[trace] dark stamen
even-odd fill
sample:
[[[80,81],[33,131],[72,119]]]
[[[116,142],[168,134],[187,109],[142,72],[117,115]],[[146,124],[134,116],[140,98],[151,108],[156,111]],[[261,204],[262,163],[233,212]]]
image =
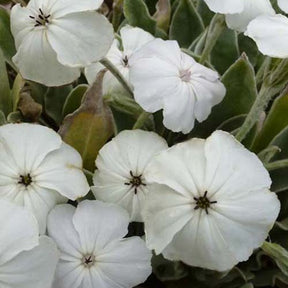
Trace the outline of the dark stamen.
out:
[[[210,201],[207,197],[207,193],[209,192],[205,191],[204,195],[197,198],[198,197],[193,197],[193,198],[196,202],[196,207],[195,205],[194,210],[196,210],[200,208],[204,210],[205,210],[205,211],[207,215],[209,214],[208,211],[208,207],[209,209],[211,204],[215,204],[218,202],[216,201]]]
[[[142,174],[138,175],[140,176],[133,175],[133,172],[132,171],[128,172],[130,173],[131,178],[129,182],[123,183],[126,185],[128,185],[132,187],[130,188],[134,188],[134,194],[137,194],[137,190],[141,185],[146,186],[145,182],[144,184],[142,178]]]
[[[32,183],[32,178],[30,174],[29,173],[26,175],[20,175],[20,178],[18,182],[19,184],[23,184],[26,188],[27,187]]]

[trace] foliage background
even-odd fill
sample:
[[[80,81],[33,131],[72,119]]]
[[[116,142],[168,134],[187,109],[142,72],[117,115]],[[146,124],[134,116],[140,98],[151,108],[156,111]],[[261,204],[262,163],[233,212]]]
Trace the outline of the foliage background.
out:
[[[256,46],[252,40],[225,27],[223,17],[214,17],[202,0],[197,1],[185,0],[106,0],[100,11],[109,18],[116,32],[126,23],[140,27],[160,38],[177,40],[183,51],[201,62],[209,36],[219,33],[219,37],[204,64],[218,71],[227,89],[227,94],[223,102],[216,106],[207,120],[197,125],[189,135],[171,132],[163,127],[161,112],[149,115],[138,106],[130,95],[116,93],[103,97],[102,92],[103,73],[99,74],[97,82],[89,88],[83,74],[78,81],[68,86],[48,88],[42,85],[22,79],[11,59],[16,52],[10,29],[9,8],[14,4],[7,0],[0,0],[0,124],[19,122],[37,122],[58,131],[65,141],[77,149],[83,157],[88,179],[91,183],[91,172],[95,171],[94,161],[100,148],[112,137],[121,130],[137,128],[152,130],[165,137],[170,145],[194,137],[207,137],[217,128],[236,134],[254,104],[261,87],[273,87],[264,93],[270,93],[271,99],[270,103],[257,119],[257,123],[243,142],[246,147],[257,154],[269,170],[273,181],[272,190],[277,193],[282,205],[280,216],[263,247],[255,252],[248,261],[239,265],[226,273],[221,273],[187,266],[182,263],[166,261],[161,255],[153,257],[153,275],[141,287],[166,288],[239,287],[243,288],[262,287],[288,287],[288,210],[288,91],[286,87],[288,77],[285,73],[277,74],[277,67],[288,65],[285,61],[265,57],[259,53]],[[143,235],[143,227],[138,223],[131,223],[129,235]]]

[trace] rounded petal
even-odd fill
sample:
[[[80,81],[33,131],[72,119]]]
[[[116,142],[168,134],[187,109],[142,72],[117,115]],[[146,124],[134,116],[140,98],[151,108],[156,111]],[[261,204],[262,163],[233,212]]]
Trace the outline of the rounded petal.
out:
[[[255,154],[249,151],[232,136],[229,133],[221,131],[216,131],[206,140],[205,147],[205,154],[207,161],[205,184],[206,191],[211,195],[215,194],[216,200],[230,199],[230,197],[238,197],[242,193],[253,192],[261,189],[268,190],[271,184],[271,180],[269,174],[261,162]]]
[[[167,185],[188,199],[193,199],[193,197],[198,197],[203,190],[204,186],[205,173],[206,161],[204,153],[205,140],[195,138],[190,140],[173,146],[167,150],[162,152],[153,159],[147,168],[146,177],[148,183],[155,183]]]
[[[73,217],[73,224],[79,235],[82,249],[84,254],[98,251],[102,249],[109,243],[114,240],[118,240],[125,236],[128,231],[129,217],[127,212],[119,206],[98,201],[91,201],[85,200],[79,204]]]
[[[208,6],[210,10],[216,13],[229,14],[233,14],[242,12],[244,8],[244,0],[204,0],[205,2]]]
[[[42,161],[41,165],[37,168],[37,175],[35,172],[35,180],[40,187],[46,188],[57,191],[60,194],[72,200],[80,198],[84,196],[89,192],[90,188],[86,178],[82,170],[82,160],[80,155],[75,149],[68,145],[63,142],[61,148],[48,154],[46,158]]]
[[[145,223],[146,241],[147,247],[155,250],[157,254],[160,254],[167,245],[171,242],[173,238],[186,224],[192,217],[193,209],[191,205],[191,200],[183,195],[173,190],[169,187],[164,185],[153,184],[150,189],[150,193],[148,193],[142,215]]]
[[[96,12],[82,12],[78,13],[70,14],[54,20],[49,26],[47,30],[47,38],[52,47],[56,52],[58,61],[64,65],[72,67],[76,67],[87,66],[94,62],[98,61],[106,55],[112,44],[113,38],[114,38],[112,25],[110,23],[104,16]],[[69,49],[67,49],[67,43],[69,43]]]
[[[120,241],[116,241],[107,246],[97,257],[99,265],[96,269],[101,271],[103,281],[105,281],[107,286],[105,287],[135,287],[145,281],[152,272],[151,261],[152,253],[147,248],[144,241],[138,237],[129,237],[131,238],[124,239]],[[98,287],[95,282],[93,287]]]
[[[282,58],[288,58],[288,48],[286,44],[288,40],[288,18],[282,15],[278,14],[274,16],[263,15],[258,17],[250,22],[245,33],[248,36],[253,39],[256,43],[260,52],[271,57]]]
[[[67,84],[72,82],[77,79],[80,75],[80,70],[75,68],[66,67],[59,63],[55,51],[51,47],[47,40],[44,30],[38,29],[34,31],[27,34],[20,45],[16,55],[13,57],[13,61],[17,67],[18,67],[23,78],[29,80],[33,81],[38,82],[47,86],[59,86]]]
[[[0,200],[0,226],[1,224],[0,237],[1,241],[0,248],[0,281],[2,281],[2,265],[16,256],[23,251],[29,250],[33,248],[39,244],[38,235],[39,233],[37,221],[31,213],[22,207],[16,205],[8,201]]]
[[[226,15],[226,20],[227,26],[231,29],[241,32],[243,32],[246,30],[247,26],[251,20],[255,19],[257,16],[266,14],[268,15],[272,15],[276,14],[269,0],[245,0],[244,3],[244,10],[240,13],[230,15]]]
[[[82,259],[82,253],[80,239],[78,234],[73,224],[73,217],[76,210],[72,205],[66,204],[61,205],[57,205],[50,213],[47,220],[47,225],[48,235],[53,238],[57,245],[61,251],[61,259],[64,260],[68,258],[71,259],[75,258],[76,259]]]
[[[48,1],[42,0],[31,0],[28,5],[28,7],[34,7],[34,9],[38,10],[39,6],[41,9],[41,6],[44,10],[51,11],[49,12],[54,18],[58,18],[72,13],[88,11],[96,10],[100,7],[103,2],[103,0],[80,0],[82,1],[76,0],[52,0]]]
[[[5,264],[1,266],[0,273],[0,279],[1,283],[7,284],[8,288],[19,288],[17,287],[26,288],[49,288],[51,287],[59,254],[56,246],[54,242],[49,238],[45,236],[40,237],[39,245],[31,250],[22,253],[18,255],[10,261]]]
[[[124,52],[129,54],[135,52],[147,43],[154,39],[155,39],[154,36],[140,28],[127,25],[123,27],[122,27],[120,31],[122,42]]]
[[[0,140],[3,145],[5,149],[10,155],[11,159],[14,159],[18,168],[18,172],[24,174],[29,173],[36,170],[45,157],[51,152],[60,148],[62,142],[61,137],[57,133],[50,129],[44,126],[32,124],[24,123],[18,124],[10,124],[4,125],[0,127]]]
[[[287,0],[278,0],[278,5],[281,9],[282,10],[286,13],[288,13],[288,4]]]

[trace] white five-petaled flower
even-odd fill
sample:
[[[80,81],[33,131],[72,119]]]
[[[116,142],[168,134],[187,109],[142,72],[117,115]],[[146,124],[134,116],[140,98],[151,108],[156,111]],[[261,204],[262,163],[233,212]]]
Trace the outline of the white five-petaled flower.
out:
[[[213,106],[221,102],[225,95],[226,91],[224,85],[220,82],[218,73],[197,63],[194,59],[181,51],[176,41],[165,41],[161,39],[155,39],[144,46],[133,55],[138,58],[132,65],[130,69],[130,80],[134,88],[134,96],[137,103],[145,110],[152,113],[162,109],[164,117],[163,123],[169,129],[175,132],[189,133],[193,129],[195,120],[196,119],[200,122],[204,121],[209,115]]]
[[[154,38],[151,34],[138,27],[132,27],[127,25],[120,29],[121,42],[116,38],[113,43],[111,48],[106,56],[107,59],[111,61],[127,81],[129,81],[129,71],[130,67],[133,62],[133,54],[143,46]],[[118,90],[122,88],[122,85],[118,81],[112,74],[111,72],[107,71],[104,77],[103,92],[105,94],[107,94],[113,90]],[[97,73],[105,67],[101,63],[95,63],[85,68],[85,74],[89,84],[93,84],[96,79]]]
[[[147,248],[144,241],[139,237],[122,238],[128,233],[129,216],[127,212],[119,206],[98,201],[89,201],[87,200],[80,203],[77,208],[67,204],[57,206],[53,209],[48,218],[48,233],[57,243],[61,253],[60,260],[57,267],[55,279],[53,287],[56,288],[93,288],[105,288],[109,287],[114,288],[131,288],[145,281],[151,272],[151,253]]]
[[[248,36],[253,39],[256,43],[260,52],[271,57],[282,58],[288,58],[288,48],[287,44],[288,38],[288,18],[280,14],[278,14],[273,16],[265,15],[260,16],[250,22],[245,33]]]
[[[106,18],[95,11],[101,6],[103,0],[31,0],[26,7],[22,7],[18,4],[14,6],[11,12],[11,29],[15,39],[17,53],[13,59],[21,74],[26,79],[42,83],[48,86],[59,86],[72,82],[80,76],[80,67],[84,67],[99,60],[106,55],[114,39],[112,26]]]
[[[44,233],[46,228],[46,221],[48,213],[56,204],[66,202],[68,198],[74,200],[87,194],[89,190],[89,186],[82,170],[82,159],[78,152],[73,148],[67,144],[63,143],[59,135],[51,129],[38,125],[22,123],[23,124],[9,124],[0,127],[0,198],[4,198],[23,206],[32,211],[38,221],[40,229],[40,233]]]
[[[93,179],[94,184],[91,188],[96,198],[105,202],[111,202],[116,203],[124,208],[129,212],[131,221],[142,222],[141,212],[145,201],[146,195],[149,191],[150,185],[146,183],[146,167],[154,156],[158,153],[168,148],[166,141],[155,133],[139,130],[134,130],[130,131],[123,131],[103,147],[100,151],[96,161],[96,167],[98,168],[95,172]]]
[[[275,193],[269,191],[271,181],[268,173],[257,156],[249,151],[229,134],[222,131],[216,131],[206,140],[195,138],[183,143],[178,144],[156,156],[147,168],[148,172],[146,178],[149,183],[155,183],[150,189],[142,215],[144,219],[148,247],[155,250],[157,254],[163,253],[164,257],[174,260],[180,260],[190,265],[220,271],[228,270],[241,261],[247,260],[255,248],[260,247],[266,238],[276,219],[280,209],[280,204]]]
[[[265,14],[274,16],[275,12],[269,0],[204,0],[208,6],[213,12],[225,14],[226,16],[226,20],[227,26],[231,29],[236,30],[240,32],[245,32],[246,28],[250,21],[256,18],[257,16]]]
[[[4,288],[13,288],[17,287],[26,288],[50,288],[53,280],[56,266],[59,257],[57,248],[54,242],[46,236],[39,237],[38,225],[34,216],[26,209],[10,202],[0,200],[0,224],[1,228],[0,233],[0,286]]]

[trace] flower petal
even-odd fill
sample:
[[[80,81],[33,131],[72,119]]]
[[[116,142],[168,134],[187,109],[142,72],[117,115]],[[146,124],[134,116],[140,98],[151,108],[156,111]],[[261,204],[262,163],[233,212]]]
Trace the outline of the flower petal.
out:
[[[90,188],[88,184],[87,180],[82,170],[82,160],[80,155],[75,149],[68,145],[63,142],[61,148],[48,154],[41,164],[38,168],[35,176],[35,180],[40,187],[51,189],[56,191],[69,199],[74,200],[80,198],[84,196],[89,192]]]
[[[17,166],[20,171],[17,172],[25,174],[36,170],[37,168],[46,156],[50,152],[60,148],[62,142],[61,138],[57,133],[50,129],[44,126],[24,123],[19,124],[10,124],[4,125],[0,127],[0,140],[3,144],[6,151],[11,154],[10,158],[15,160]]]
[[[153,159],[147,168],[146,178],[149,183],[155,183],[167,185],[188,199],[192,199],[199,196],[204,187],[205,169],[206,161],[204,153],[205,140],[194,138],[189,141],[175,145],[167,150],[162,152]]]
[[[282,58],[288,58],[288,49],[287,45],[288,37],[288,18],[282,15],[278,14],[274,16],[263,15],[258,17],[250,22],[245,33],[248,36],[253,39],[256,43],[260,52],[271,57]]]
[[[40,244],[31,250],[22,253],[18,255],[13,259],[5,264],[1,266],[0,273],[0,279],[1,283],[7,284],[8,287],[15,288],[19,287],[24,288],[50,288],[53,280],[56,266],[58,259],[59,254],[56,246],[54,242],[49,238],[45,236],[40,237]]]
[[[80,13],[70,14],[54,20],[49,26],[47,33],[47,37],[52,47],[56,52],[58,61],[64,65],[75,67],[87,66],[94,62],[98,61],[106,55],[110,47],[111,47],[114,35],[112,26],[108,20],[102,15],[95,12],[84,12]],[[69,43],[69,49],[67,49],[67,43]]]
[[[151,262],[152,253],[147,248],[144,241],[138,237],[129,237],[131,238],[124,239],[120,241],[116,241],[107,246],[97,257],[98,263],[97,269],[101,271],[103,279],[106,283],[107,287],[134,287],[144,282],[151,273],[152,271]],[[98,287],[96,284],[92,287]]]
[[[146,239],[147,247],[155,250],[157,254],[160,254],[163,250],[172,240],[176,233],[180,231],[193,216],[193,208],[191,204],[191,200],[181,194],[176,192],[169,187],[164,185],[153,184],[150,189],[150,193],[148,193],[142,215],[145,223]]]
[[[128,231],[127,229],[129,221],[128,213],[123,209],[113,204],[109,204],[98,201],[91,201],[85,200],[79,204],[73,217],[73,222],[74,226],[78,233],[80,238],[81,244],[84,254],[94,251],[96,252],[105,247],[111,241],[120,239],[126,235]]]
[[[31,249],[38,245],[38,235],[39,233],[37,221],[31,213],[25,209],[10,202],[2,200],[0,200],[0,227],[1,225],[0,234],[1,243],[0,246],[0,265],[10,260],[21,252],[27,250]],[[1,275],[2,271],[2,267],[1,265],[0,274],[0,281],[2,281]]]
[[[278,5],[280,8],[282,10],[286,13],[288,13],[288,4],[287,0],[278,0]]]
[[[53,238],[62,253],[61,258],[62,259],[69,256],[73,258],[74,257],[80,259],[82,258],[80,239],[78,234],[76,231],[72,220],[76,209],[72,205],[64,204],[62,205],[57,205],[50,213],[48,217],[47,223],[48,235]]]
[[[45,32],[41,28],[36,30],[26,35],[18,49],[17,54],[13,57],[13,61],[17,67],[18,67],[23,78],[37,82],[38,82],[47,86],[59,86],[70,83],[77,79],[80,75],[80,71],[81,70],[64,66],[58,62],[55,51],[51,47],[47,40]]]
[[[205,2],[208,6],[210,10],[216,13],[229,14],[233,14],[242,12],[244,8],[244,1],[242,0],[204,0]]]
[[[276,14],[269,0],[245,0],[244,3],[244,9],[241,13],[226,15],[226,20],[227,26],[231,29],[241,32],[245,31],[249,22],[256,18],[257,16],[266,14],[268,15],[272,15]]]

